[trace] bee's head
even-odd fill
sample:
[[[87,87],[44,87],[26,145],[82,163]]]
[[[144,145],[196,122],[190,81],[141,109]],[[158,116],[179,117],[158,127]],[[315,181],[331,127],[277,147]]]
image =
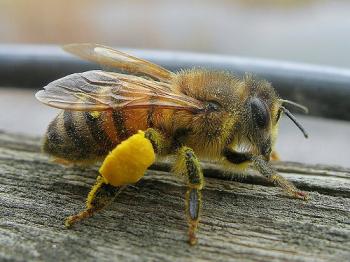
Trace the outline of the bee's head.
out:
[[[243,106],[244,110],[242,121],[242,141],[238,146],[248,147],[251,154],[258,155],[262,155],[266,160],[270,160],[270,155],[277,136],[278,128],[278,124],[281,114],[284,113],[293,120],[293,121],[302,131],[305,137],[307,137],[307,133],[296,120],[294,116],[282,105],[285,103],[289,103],[304,109],[306,108],[295,103],[285,100],[280,100],[271,84],[263,80],[256,80],[251,76],[247,76],[244,78],[246,91],[248,95]]]
[[[243,144],[247,144],[251,146],[250,153],[263,156],[267,159],[269,159],[276,136],[277,136],[278,122],[280,115],[278,108],[280,106],[278,98],[273,88],[268,82],[255,80],[252,76],[247,76],[244,78],[246,91],[248,95],[246,98],[244,106],[244,117],[242,120],[242,136]]]

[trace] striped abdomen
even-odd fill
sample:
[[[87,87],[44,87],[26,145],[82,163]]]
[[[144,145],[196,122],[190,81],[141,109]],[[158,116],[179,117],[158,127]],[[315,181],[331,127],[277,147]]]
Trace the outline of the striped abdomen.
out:
[[[100,159],[107,155],[109,151],[113,149],[118,144],[139,130],[145,130],[149,126],[150,112],[146,109],[124,111],[120,110],[113,110],[97,112],[63,111],[53,120],[49,126],[45,137],[43,151],[55,157],[65,159],[74,162],[81,162],[92,161]]]

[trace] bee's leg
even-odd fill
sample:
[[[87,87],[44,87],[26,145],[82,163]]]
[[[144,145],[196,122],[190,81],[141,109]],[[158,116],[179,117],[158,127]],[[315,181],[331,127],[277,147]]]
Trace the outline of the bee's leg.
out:
[[[91,217],[95,213],[101,210],[111,203],[115,198],[126,186],[120,187],[115,187],[106,183],[102,176],[98,176],[96,182],[89,193],[86,202],[86,209],[83,211],[75,215],[67,217],[65,221],[65,226],[70,227],[77,222],[84,219]]]
[[[147,138],[151,143],[153,147],[153,149],[156,154],[160,154],[161,152],[165,147],[165,141],[164,137],[160,132],[155,129],[151,128],[148,128],[145,132],[145,138]]]
[[[178,153],[177,160],[174,167],[174,172],[181,175],[185,175],[187,178],[187,186],[188,188],[186,194],[186,214],[188,219],[189,229],[189,244],[194,245],[197,243],[196,232],[198,225],[202,202],[201,197],[201,190],[204,185],[204,179],[200,163],[192,149],[188,147],[184,146],[179,149]]]
[[[197,242],[196,233],[198,226],[199,218],[201,207],[202,202],[201,197],[201,190],[204,185],[204,179],[200,163],[192,149],[183,145],[177,152],[177,159],[175,164],[173,168],[174,173],[183,176],[187,177],[187,190],[185,199],[186,211],[186,215],[188,219],[189,231],[189,243],[194,246]],[[164,138],[159,132],[149,127],[145,133],[145,137],[150,140],[156,153],[159,153],[165,146]]]
[[[70,227],[75,223],[83,219],[90,217],[95,213],[101,210],[111,203],[114,199],[126,186],[119,187],[115,187],[107,183],[102,176],[98,176],[95,184],[92,188],[87,198],[86,205],[86,209],[76,215],[70,216],[66,218],[65,225],[66,227]],[[163,135],[155,129],[150,128],[145,131],[145,137],[150,140],[151,143],[155,152],[155,153],[159,153],[165,146]]]
[[[256,169],[276,186],[280,187],[290,195],[296,198],[305,200],[309,199],[307,193],[298,190],[293,184],[283,177],[276,172],[263,158],[259,157],[253,157],[252,160]]]
[[[234,164],[241,164],[248,161],[252,161],[255,167],[258,171],[275,185],[280,187],[293,197],[301,199],[307,200],[308,197],[306,193],[298,190],[294,185],[276,172],[270,165],[266,160],[261,157],[254,157],[250,154],[238,153],[226,148],[223,153],[227,160]]]

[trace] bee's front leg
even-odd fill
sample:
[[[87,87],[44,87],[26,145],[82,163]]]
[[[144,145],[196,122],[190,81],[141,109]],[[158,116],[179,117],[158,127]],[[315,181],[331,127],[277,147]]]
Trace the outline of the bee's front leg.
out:
[[[259,156],[254,156],[247,153],[241,153],[235,152],[227,148],[224,151],[224,155],[228,161],[234,164],[242,164],[246,162],[253,162],[255,168],[258,171],[276,186],[280,187],[290,195],[296,198],[301,199],[307,200],[308,196],[305,192],[300,191],[290,182],[276,172],[271,166],[263,157]]]
[[[282,188],[285,191],[290,195],[295,198],[306,200],[308,199],[308,194],[299,190],[290,182],[286,179],[280,175],[262,158],[258,156],[252,158],[253,163],[255,167],[258,171],[275,185]]]
[[[204,179],[200,163],[192,149],[188,147],[184,146],[178,150],[177,160],[174,167],[174,172],[187,177],[187,183],[188,188],[186,194],[186,214],[188,219],[189,229],[189,243],[194,246],[197,243],[196,232],[198,225],[201,208],[202,201],[201,200],[201,190],[204,185]]]
[[[92,188],[87,198],[86,203],[86,209],[78,214],[67,217],[65,221],[65,226],[70,227],[77,222],[90,217],[95,213],[101,210],[111,203],[115,198],[126,186],[116,187],[106,183],[103,177],[98,176],[96,182]]]

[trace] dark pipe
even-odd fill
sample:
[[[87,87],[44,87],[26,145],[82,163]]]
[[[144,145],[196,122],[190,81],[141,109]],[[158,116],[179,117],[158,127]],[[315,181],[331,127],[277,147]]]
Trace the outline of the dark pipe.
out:
[[[129,50],[123,50],[163,66],[173,71],[183,68],[200,67],[218,70],[226,70],[240,75],[247,71],[271,81],[282,98],[292,100],[308,106],[312,115],[346,120],[350,120],[350,70],[337,68],[293,63],[228,56],[163,51]],[[21,45],[0,45],[0,86],[30,87],[38,89],[53,80],[71,73],[85,71],[98,68],[98,66],[75,58],[65,53],[58,46]]]

